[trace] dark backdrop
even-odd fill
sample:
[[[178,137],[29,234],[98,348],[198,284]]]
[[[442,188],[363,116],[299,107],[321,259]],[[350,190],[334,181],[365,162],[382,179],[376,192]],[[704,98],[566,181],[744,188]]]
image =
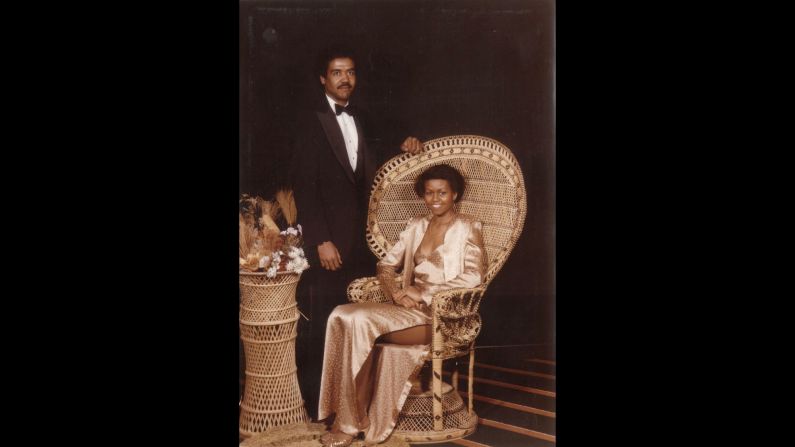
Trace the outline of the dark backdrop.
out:
[[[497,1],[355,1],[240,1],[240,192],[269,196],[288,182],[289,145],[294,113],[318,95],[319,81],[312,68],[318,50],[330,42],[352,42],[358,57],[355,102],[376,117],[373,131],[387,156],[398,154],[398,143],[409,134],[424,140],[454,134],[478,134],[501,141],[512,150],[521,164],[528,192],[528,209],[524,231],[511,257],[490,286],[481,311],[485,323],[477,344],[554,343],[554,197],[554,114],[554,2],[550,0]]]

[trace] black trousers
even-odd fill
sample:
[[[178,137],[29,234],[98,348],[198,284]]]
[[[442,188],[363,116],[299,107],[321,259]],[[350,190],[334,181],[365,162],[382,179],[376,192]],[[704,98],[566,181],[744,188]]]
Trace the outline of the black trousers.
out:
[[[356,278],[375,275],[376,258],[366,247],[366,243],[363,239],[361,244],[348,259],[343,259],[343,267],[336,271],[329,271],[322,268],[318,259],[316,247],[304,247],[311,268],[304,272],[298,286],[297,297],[299,310],[310,320],[300,318],[298,326],[298,335],[296,345],[296,361],[298,369],[297,373],[302,396],[306,403],[305,407],[313,421],[317,421],[320,385],[322,371],[326,326],[329,315],[337,305],[348,303],[346,294],[347,286]]]

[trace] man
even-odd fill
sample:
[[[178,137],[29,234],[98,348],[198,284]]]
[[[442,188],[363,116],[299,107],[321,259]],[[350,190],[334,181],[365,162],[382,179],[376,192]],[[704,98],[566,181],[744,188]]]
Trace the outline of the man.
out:
[[[365,276],[374,276],[376,259],[368,249],[365,238],[366,220],[369,192],[376,170],[381,162],[375,149],[367,144],[362,112],[349,104],[357,83],[355,59],[351,51],[337,48],[324,51],[318,60],[317,72],[324,95],[315,110],[306,113],[298,122],[297,135],[293,145],[293,186],[298,214],[298,222],[302,225],[305,251],[311,267],[306,273],[299,286],[298,297],[299,307],[310,320],[300,325],[297,345],[299,377],[302,394],[311,417],[316,420],[326,321],[335,306],[346,303],[346,289],[351,280]],[[422,148],[422,144],[417,138],[407,137],[401,146],[401,151],[417,154]]]

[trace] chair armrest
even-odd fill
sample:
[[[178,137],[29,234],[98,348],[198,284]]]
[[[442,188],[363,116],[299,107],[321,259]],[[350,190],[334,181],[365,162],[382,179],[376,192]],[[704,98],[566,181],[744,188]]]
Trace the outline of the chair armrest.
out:
[[[486,286],[482,285],[474,288],[459,288],[446,290],[436,293],[432,299],[433,312],[444,318],[452,319],[465,317],[478,312],[481,299],[486,290]]]
[[[353,303],[376,302],[390,303],[393,301],[385,295],[379,281],[376,277],[364,277],[353,280],[349,285],[347,289],[347,296],[349,301]],[[401,278],[400,277],[396,278],[396,282],[401,283]]]
[[[482,285],[475,288],[462,288],[446,290],[435,294],[432,300],[433,334],[431,351],[433,356],[439,358],[448,358],[462,354],[469,349],[480,332],[481,326],[481,318],[477,311],[482,297],[487,287]]]

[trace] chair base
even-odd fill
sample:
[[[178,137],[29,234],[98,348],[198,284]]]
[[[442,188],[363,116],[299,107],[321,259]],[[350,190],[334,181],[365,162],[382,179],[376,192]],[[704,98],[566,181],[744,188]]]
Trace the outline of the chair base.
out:
[[[433,400],[432,393],[428,391],[417,394],[409,394],[398,419],[392,436],[397,437],[413,444],[439,443],[462,438],[473,433],[477,427],[478,417],[474,412],[469,413],[466,405],[459,394],[447,382],[442,384],[443,431],[433,431],[433,417],[432,412]]]
[[[473,413],[472,417],[474,421],[474,425],[470,428],[462,429],[447,429],[437,432],[432,430],[429,432],[413,432],[394,430],[391,436],[401,439],[412,444],[426,444],[441,443],[463,438],[475,432],[477,424],[477,416]]]

